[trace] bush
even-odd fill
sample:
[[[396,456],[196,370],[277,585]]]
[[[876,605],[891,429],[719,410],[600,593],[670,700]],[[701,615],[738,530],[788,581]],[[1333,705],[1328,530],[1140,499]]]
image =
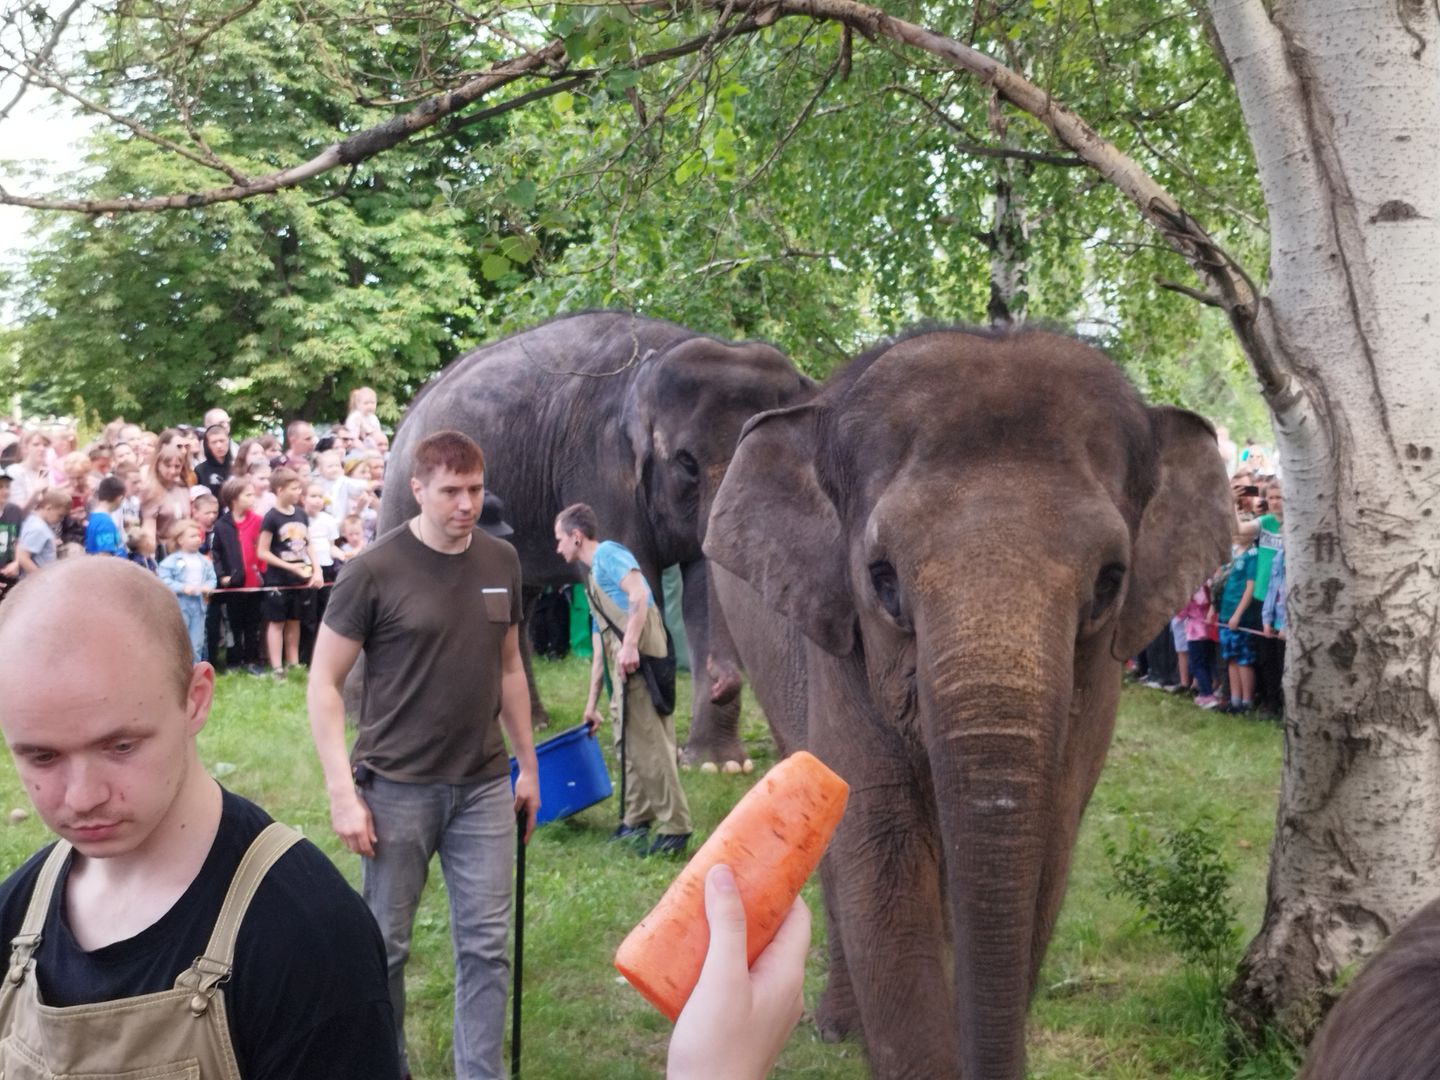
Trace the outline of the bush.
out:
[[[1127,847],[1122,851],[1111,837],[1105,837],[1104,849],[1115,878],[1106,895],[1127,897],[1141,910],[1141,923],[1157,931],[1185,961],[1203,970],[1218,992],[1231,974],[1240,942],[1241,929],[1230,893],[1231,863],[1221,851],[1219,836],[1206,820],[1201,818],[1158,838],[1143,826],[1131,825]]]

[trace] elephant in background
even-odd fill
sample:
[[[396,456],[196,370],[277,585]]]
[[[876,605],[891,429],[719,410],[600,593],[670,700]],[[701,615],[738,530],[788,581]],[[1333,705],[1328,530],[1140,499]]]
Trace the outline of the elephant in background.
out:
[[[720,341],[674,324],[614,310],[567,315],[478,348],[452,362],[424,387],[409,407],[394,440],[378,525],[384,531],[418,512],[409,488],[412,447],[434,431],[453,427],[474,437],[486,455],[486,486],[504,499],[530,602],[544,586],[575,581],[574,572],[555,553],[553,519],[567,504],[582,501],[595,507],[604,538],[618,540],[632,551],[658,599],[662,596],[661,571],[672,564],[681,567],[684,620],[695,672],[689,757],[737,766],[746,760],[738,735],[740,677],[728,636],[713,604],[701,547],[710,507],[745,422],[753,415],[806,399],[816,388],[784,355],[765,343]],[[539,721],[545,719],[531,676],[531,690]],[[528,635],[524,635],[527,675],[530,671]]]
[[[806,747],[851,784],[850,806],[822,865],[831,965],[816,1019],[826,1037],[862,1034],[874,1076],[1003,1080],[1024,1076],[1025,1014],[1063,895],[1079,821],[1099,775],[1113,730],[1124,659],[1140,649],[1227,555],[1233,516],[1225,470],[1209,423],[1175,407],[1148,408],[1105,355],[1061,334],[931,330],[876,348],[837,373],[812,401],[754,418],[748,425],[714,504],[705,548],[741,660],[785,750]]]

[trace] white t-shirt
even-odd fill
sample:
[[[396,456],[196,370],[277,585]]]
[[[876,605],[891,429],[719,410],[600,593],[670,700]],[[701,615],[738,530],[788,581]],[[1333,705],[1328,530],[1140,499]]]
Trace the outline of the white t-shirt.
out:
[[[309,518],[309,537],[317,563],[321,568],[333,565],[333,546],[340,536],[338,524],[335,518],[327,511],[323,510]]]

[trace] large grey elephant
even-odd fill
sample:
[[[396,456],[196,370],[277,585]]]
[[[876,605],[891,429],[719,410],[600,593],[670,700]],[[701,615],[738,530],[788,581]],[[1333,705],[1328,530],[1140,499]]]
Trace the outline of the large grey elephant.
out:
[[[659,598],[661,570],[676,563],[681,567],[685,626],[695,671],[692,725],[686,752],[695,759],[738,764],[746,760],[737,732],[740,678],[722,621],[712,627],[710,593],[701,546],[710,505],[747,418],[808,397],[815,387],[785,356],[765,343],[720,341],[674,324],[623,312],[605,311],[568,315],[481,347],[453,361],[415,397],[396,434],[381,507],[380,528],[390,528],[417,512],[408,484],[412,449],[424,437],[443,428],[456,428],[474,437],[487,455],[486,487],[504,498],[528,591],[574,580],[574,571],[556,555],[552,520],[565,505],[582,500],[595,507],[605,538],[618,540],[631,550]]]
[[[925,331],[865,354],[832,378],[812,401],[751,420],[715,501],[705,547],[742,662],[785,750],[806,746],[850,782],[850,805],[822,867],[830,940],[830,971],[816,1017],[825,1035],[862,1034],[875,1077],[997,1079],[1023,1076],[1025,1013],[1062,899],[1077,828],[1111,739],[1124,659],[1145,645],[1203,578],[1226,558],[1233,512],[1214,433],[1203,419],[1177,408],[1147,408],[1106,356],[1078,342],[1049,332],[987,333]]]

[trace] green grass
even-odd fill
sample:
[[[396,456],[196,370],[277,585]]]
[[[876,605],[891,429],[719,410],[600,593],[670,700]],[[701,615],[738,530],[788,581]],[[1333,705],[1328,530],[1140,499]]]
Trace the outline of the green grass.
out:
[[[1030,1075],[1039,1078],[1288,1078],[1294,1070],[1282,1053],[1231,1061],[1227,1056],[1228,1032],[1210,988],[1144,928],[1126,901],[1104,895],[1112,878],[1101,845],[1106,834],[1124,838],[1130,822],[1144,822],[1159,832],[1205,812],[1216,822],[1235,865],[1235,894],[1248,938],[1258,926],[1278,789],[1281,736],[1273,724],[1204,713],[1182,699],[1127,687],[1108,763],[1081,830],[1066,903],[1048,953],[1029,1022]],[[617,977],[610,960],[616,945],[661,893],[676,869],[673,863],[637,859],[604,842],[615,821],[614,799],[538,831],[527,856],[524,1067],[531,1080],[654,1077],[662,1072],[669,1025]],[[201,740],[202,761],[232,789],[260,802],[277,818],[300,828],[328,854],[352,882],[358,882],[358,861],[335,842],[305,717],[302,679],[279,685],[238,674],[220,678],[215,709]],[[408,1032],[415,1075],[426,1080],[453,1077],[450,1060],[451,966],[445,900],[437,864],[418,917],[408,979]],[[791,1038],[774,1076],[856,1079],[869,1075],[857,1044],[822,1044],[807,1017]],[[559,731],[580,721],[589,661],[573,660],[538,664],[537,677]],[[685,773],[699,843],[718,822],[752,778]],[[8,871],[46,840],[45,830],[33,816],[0,830],[0,864]],[[816,929],[807,978],[807,999],[812,1005],[824,981],[823,915],[816,883],[806,889]],[[776,758],[772,741],[748,696],[743,733],[759,773]],[[28,806],[7,758],[0,770],[0,808]],[[688,683],[682,674],[681,702],[688,702]]]

